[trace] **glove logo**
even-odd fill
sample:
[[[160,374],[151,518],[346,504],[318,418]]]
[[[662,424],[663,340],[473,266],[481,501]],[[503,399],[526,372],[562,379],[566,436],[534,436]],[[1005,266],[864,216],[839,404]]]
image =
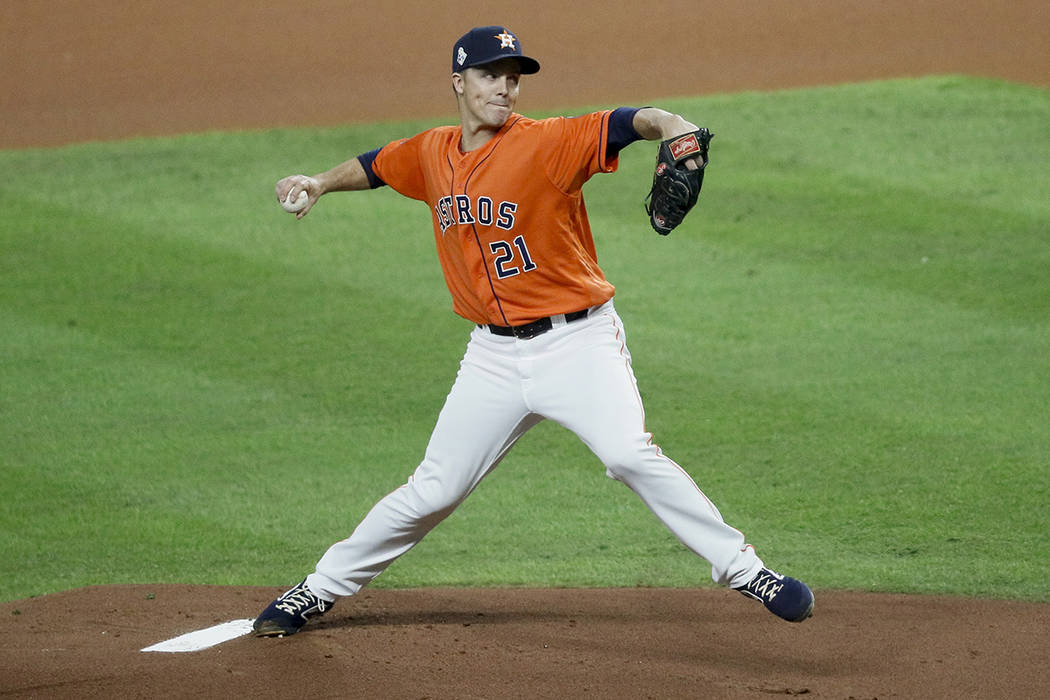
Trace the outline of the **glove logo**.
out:
[[[669,144],[669,146],[672,156],[676,161],[688,156],[699,153],[701,149],[695,133],[690,133],[679,138]]]

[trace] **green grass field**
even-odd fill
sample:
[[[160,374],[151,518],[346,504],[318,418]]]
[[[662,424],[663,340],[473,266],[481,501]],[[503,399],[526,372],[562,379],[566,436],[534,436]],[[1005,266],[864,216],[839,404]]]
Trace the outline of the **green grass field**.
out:
[[[618,292],[652,431],[767,560],[819,587],[1050,600],[1050,196],[1050,92],[996,81],[950,77],[649,102],[690,116],[716,133],[700,208],[668,239],[650,231],[642,207],[656,150],[640,143],[625,151],[618,174],[595,177],[585,189],[602,265]],[[406,123],[316,130],[222,133],[0,153],[0,464],[0,599],[9,600],[92,584],[172,582],[275,586],[293,583],[383,495],[402,483],[418,462],[461,355],[470,325],[453,315],[434,252],[427,208],[388,191],[331,195],[298,224],[273,202],[272,183],[284,174],[315,171],[432,124]],[[626,488],[604,477],[601,465],[572,435],[548,423],[534,430],[459,511],[375,582],[375,586],[708,586],[710,568],[685,550]]]

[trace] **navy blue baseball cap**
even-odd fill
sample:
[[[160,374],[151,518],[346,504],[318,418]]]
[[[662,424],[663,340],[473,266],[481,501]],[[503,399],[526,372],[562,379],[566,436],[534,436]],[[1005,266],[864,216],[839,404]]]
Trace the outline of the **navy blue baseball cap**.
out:
[[[523,55],[520,42],[517,37],[502,26],[487,26],[473,28],[456,42],[453,48],[452,65],[452,72],[457,73],[467,68],[479,66],[505,58],[516,58],[519,62],[522,74],[534,74],[540,70],[540,64],[534,59]]]

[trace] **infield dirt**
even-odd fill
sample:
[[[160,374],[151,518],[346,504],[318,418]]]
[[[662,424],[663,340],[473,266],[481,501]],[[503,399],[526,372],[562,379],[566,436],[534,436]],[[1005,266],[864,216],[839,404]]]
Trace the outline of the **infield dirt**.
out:
[[[0,12],[6,39],[0,47],[1,149],[200,131],[452,116],[446,56],[454,38],[473,25],[506,21],[544,65],[542,74],[523,83],[522,111],[620,105],[667,96],[778,88],[929,74],[964,73],[1050,86],[1050,7],[1044,2],[852,2],[759,0],[739,3],[667,2],[635,7],[588,0],[567,3],[539,0],[526,7],[487,1],[449,12],[439,3],[406,0],[384,3],[312,2],[306,15],[291,17],[288,3],[186,1],[181,3],[7,3]],[[338,606],[304,633],[287,639],[241,638],[205,651],[182,654],[142,653],[139,649],[180,634],[257,613],[280,589],[151,585],[94,587],[0,604],[0,698],[142,697],[483,698],[757,698],[798,695],[817,698],[1044,698],[1050,685],[1050,606],[1033,603],[818,590],[815,617],[799,626],[781,622],[732,591],[706,589],[508,590],[368,590]]]
[[[818,590],[814,617],[801,624],[785,623],[735,592],[717,589],[487,590],[369,590],[341,603],[297,636],[278,639],[239,638],[204,651],[185,653],[144,653],[138,650],[168,638],[230,620],[253,616],[281,591],[277,589],[161,585],[95,587],[1,605],[0,697],[266,698],[551,698],[641,699],[646,698],[758,698],[799,695],[816,698],[1044,698],[1050,679],[1045,660],[1050,606],[1022,602],[965,600],[938,596],[877,595]]]

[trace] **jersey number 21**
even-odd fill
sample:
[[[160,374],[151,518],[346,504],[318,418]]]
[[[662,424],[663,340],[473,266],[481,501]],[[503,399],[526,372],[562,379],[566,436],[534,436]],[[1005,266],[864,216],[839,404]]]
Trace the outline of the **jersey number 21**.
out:
[[[531,258],[523,236],[519,235],[512,242],[502,241],[490,242],[490,250],[496,257],[493,263],[498,279],[503,279],[536,269],[536,265]],[[516,260],[519,255],[521,259],[520,263]]]

